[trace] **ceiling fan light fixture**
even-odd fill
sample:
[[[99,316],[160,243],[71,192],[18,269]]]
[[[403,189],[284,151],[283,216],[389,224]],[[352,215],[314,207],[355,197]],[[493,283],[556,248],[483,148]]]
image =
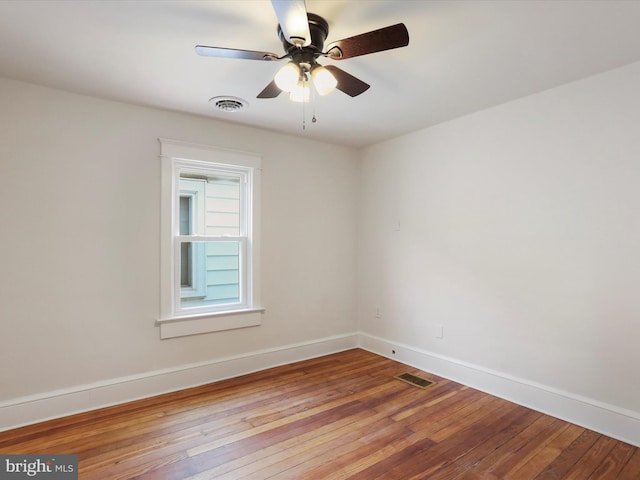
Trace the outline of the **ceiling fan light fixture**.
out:
[[[302,102],[306,103],[310,101],[310,88],[308,82],[303,79],[300,79],[290,93],[290,100],[296,102]]]
[[[342,60],[407,46],[409,42],[409,34],[405,24],[399,23],[329,43],[325,51],[325,41],[329,32],[328,22],[319,15],[306,11],[305,0],[271,0],[278,22],[277,33],[285,52],[282,56],[270,52],[196,45],[196,54],[204,56],[255,60],[259,61],[289,59],[288,63],[275,74],[274,79],[255,97],[260,99],[275,98],[283,92],[289,92],[292,101],[308,101],[312,88],[320,95],[326,95],[336,88],[352,97],[358,96],[366,91],[370,85],[339,68],[331,65],[324,67],[317,64],[316,60],[321,57],[333,60]]]
[[[297,64],[293,62],[289,62],[278,71],[274,78],[276,85],[283,91],[287,92],[291,92],[295,89],[297,84],[300,77],[300,68]]]
[[[331,92],[335,89],[337,85],[337,81],[333,74],[327,69],[320,65],[316,65],[311,72],[311,78],[315,88],[320,95],[325,95]]]

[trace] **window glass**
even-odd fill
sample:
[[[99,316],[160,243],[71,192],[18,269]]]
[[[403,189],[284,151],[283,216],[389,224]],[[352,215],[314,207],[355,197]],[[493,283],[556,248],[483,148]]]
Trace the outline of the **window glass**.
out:
[[[213,242],[183,242],[182,245],[188,245],[190,250],[200,249],[204,252],[202,264],[195,266],[204,270],[205,284],[204,295],[200,297],[181,296],[181,308],[205,307],[211,305],[232,304],[241,302],[240,279],[241,265],[240,261],[241,241],[215,241]],[[182,258],[183,262],[189,260]]]

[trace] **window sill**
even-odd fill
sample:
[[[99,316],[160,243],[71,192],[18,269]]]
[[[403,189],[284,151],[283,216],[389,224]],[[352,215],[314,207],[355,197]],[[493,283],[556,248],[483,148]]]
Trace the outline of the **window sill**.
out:
[[[178,316],[159,319],[157,322],[160,328],[160,338],[165,339],[235,329],[257,326],[261,325],[262,314],[265,309],[257,307],[244,309],[184,316]]]

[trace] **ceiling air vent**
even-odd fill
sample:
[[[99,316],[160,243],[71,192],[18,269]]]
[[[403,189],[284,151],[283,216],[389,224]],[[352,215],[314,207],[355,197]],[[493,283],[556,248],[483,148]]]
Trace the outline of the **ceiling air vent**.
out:
[[[248,103],[244,100],[240,98],[236,97],[226,96],[217,96],[219,97],[214,97],[209,100],[209,103],[212,108],[228,113],[232,113],[237,112],[248,107]]]

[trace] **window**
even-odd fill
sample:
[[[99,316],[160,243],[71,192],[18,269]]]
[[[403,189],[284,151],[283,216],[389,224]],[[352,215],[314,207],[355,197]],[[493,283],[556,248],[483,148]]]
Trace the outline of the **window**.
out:
[[[161,139],[162,178],[161,297],[161,317],[158,321],[162,338],[166,338],[259,325],[263,309],[259,305],[259,210],[256,200],[260,184],[260,160],[258,156]]]

